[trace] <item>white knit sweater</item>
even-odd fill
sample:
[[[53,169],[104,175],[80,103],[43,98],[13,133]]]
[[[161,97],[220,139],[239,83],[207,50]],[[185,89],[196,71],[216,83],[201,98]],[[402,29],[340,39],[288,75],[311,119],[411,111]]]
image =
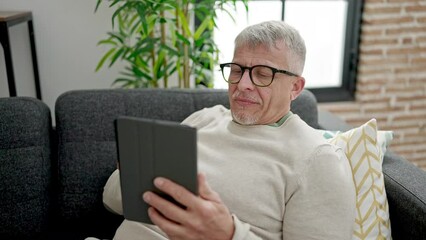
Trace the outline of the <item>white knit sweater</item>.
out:
[[[284,239],[288,240],[315,239],[351,239],[355,214],[355,192],[348,161],[340,149],[326,142],[316,130],[310,127],[296,115],[291,115],[281,126],[275,127],[264,125],[244,126],[233,122],[229,110],[220,105],[195,112],[182,123],[198,128],[198,170],[206,173],[208,183],[221,197],[234,216],[235,233],[233,239]],[[114,239],[166,239],[164,234],[155,226],[125,220],[117,231]],[[112,174],[105,187],[104,196],[104,204],[117,213],[122,213],[118,170]]]

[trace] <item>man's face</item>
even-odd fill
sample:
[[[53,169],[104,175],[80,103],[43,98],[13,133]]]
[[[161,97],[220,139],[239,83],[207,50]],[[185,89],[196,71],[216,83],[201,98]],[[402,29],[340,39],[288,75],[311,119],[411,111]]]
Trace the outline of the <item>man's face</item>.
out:
[[[301,77],[293,77],[280,73],[276,73],[272,84],[266,87],[257,87],[251,82],[248,69],[246,70],[238,84],[229,84],[228,92],[229,96],[230,106],[234,121],[244,125],[263,124],[269,124],[274,123],[281,119],[290,109],[290,103],[297,97],[304,86],[304,79]],[[235,48],[233,62],[248,67],[256,65],[265,65],[283,70],[289,70],[286,58],[288,49],[285,44],[281,43],[276,45],[277,47],[270,50],[266,47],[261,45],[254,48],[243,46],[236,49]]]

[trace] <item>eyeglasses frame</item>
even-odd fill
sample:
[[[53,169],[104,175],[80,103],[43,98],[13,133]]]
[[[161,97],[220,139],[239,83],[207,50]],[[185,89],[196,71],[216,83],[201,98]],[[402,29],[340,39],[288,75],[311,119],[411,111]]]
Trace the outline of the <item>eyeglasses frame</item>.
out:
[[[238,84],[241,80],[246,70],[249,70],[249,75],[250,79],[253,84],[254,85],[258,87],[266,87],[272,84],[272,83],[275,78],[275,74],[278,73],[282,73],[286,75],[296,77],[300,77],[300,76],[289,71],[285,70],[278,69],[270,66],[264,65],[256,65],[249,67],[243,66],[237,63],[229,62],[230,63],[225,63],[219,64],[220,68],[221,68],[222,76],[226,82],[230,83],[231,84]],[[272,70],[273,76],[272,74],[272,79],[270,83],[266,85],[259,85],[254,82],[252,76],[252,69],[256,67],[266,67]],[[224,75],[222,74],[224,74],[223,70],[226,65],[228,65],[229,64],[234,64],[240,67],[242,71],[242,73],[239,80],[236,82],[231,82],[227,81]]]

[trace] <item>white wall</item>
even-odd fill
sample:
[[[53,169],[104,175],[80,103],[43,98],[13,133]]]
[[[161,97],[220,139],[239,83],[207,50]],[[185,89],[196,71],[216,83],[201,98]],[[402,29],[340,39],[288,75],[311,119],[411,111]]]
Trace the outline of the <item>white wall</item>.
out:
[[[54,104],[58,96],[66,91],[78,89],[87,89],[110,88],[113,81],[118,75],[119,64],[110,69],[105,68],[98,72],[94,72],[98,62],[107,49],[102,46],[97,46],[97,42],[107,36],[106,33],[111,30],[111,16],[113,11],[109,9],[107,1],[94,13],[97,0],[0,0],[0,11],[32,11],[42,95],[42,99],[50,108],[53,114]],[[10,27],[12,53],[18,96],[35,96],[35,91],[27,24],[23,23]],[[0,97],[9,97],[3,48],[0,48]]]

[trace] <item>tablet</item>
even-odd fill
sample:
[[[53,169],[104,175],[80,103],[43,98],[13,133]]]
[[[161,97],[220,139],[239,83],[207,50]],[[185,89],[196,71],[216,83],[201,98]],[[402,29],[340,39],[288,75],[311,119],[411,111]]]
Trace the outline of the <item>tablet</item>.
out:
[[[177,204],[171,197],[156,189],[153,183],[154,178],[159,176],[167,178],[183,186],[196,195],[198,190],[197,183],[197,138],[196,129],[176,122],[122,116],[115,120],[116,137],[121,186],[123,213],[125,218],[129,220],[142,222],[152,224],[147,212],[149,205],[144,202],[142,198],[143,193],[147,191],[153,191],[165,198]]]

